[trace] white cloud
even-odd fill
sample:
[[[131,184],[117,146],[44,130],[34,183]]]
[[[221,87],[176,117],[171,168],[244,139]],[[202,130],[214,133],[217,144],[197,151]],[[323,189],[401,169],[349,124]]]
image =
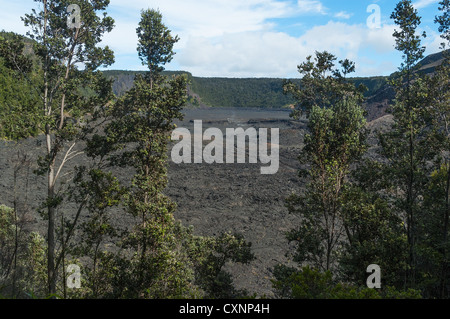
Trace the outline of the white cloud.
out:
[[[419,0],[414,3],[413,2],[413,6],[417,9],[421,9],[429,6],[430,5],[434,4],[439,2],[441,0]]]
[[[281,32],[276,32],[276,27],[267,21],[274,18],[281,18],[309,13],[326,15],[328,10],[319,0],[298,0],[293,8],[290,2],[281,2],[274,0],[201,0],[195,1],[175,0],[169,1],[149,0],[139,0],[129,3],[123,0],[112,0],[111,4],[114,10],[135,11],[137,16],[130,17],[129,21],[118,20],[116,31],[106,38],[106,43],[110,43],[118,56],[122,52],[135,52],[137,39],[135,35],[135,21],[139,21],[140,8],[159,8],[163,15],[164,21],[182,40],[174,47],[177,52],[169,69],[180,69],[192,72],[195,76],[220,77],[287,77],[296,76],[296,66],[316,50],[320,51],[327,50],[341,58],[353,59],[357,64],[358,75],[374,70],[378,67],[372,63],[368,66],[360,59],[360,51],[367,50],[380,54],[392,53],[394,42],[392,36],[393,28],[389,26],[371,30],[364,25],[353,25],[331,21],[326,24],[313,27],[300,36],[295,37]],[[350,13],[342,11],[335,15],[341,18],[350,18]]]
[[[353,15],[352,13],[348,13],[344,11],[341,11],[337,13],[334,16],[334,17],[339,18],[346,19],[350,19]]]
[[[272,0],[250,0],[246,1],[236,0],[199,0],[195,1],[177,0],[166,1],[146,0],[129,1],[121,0],[112,0],[110,5],[128,10],[134,10],[138,15],[141,9],[154,8],[158,8],[163,15],[164,19],[174,32],[198,36],[214,37],[229,33],[256,31],[269,27],[266,20],[270,18],[279,18],[291,14],[289,3]]]
[[[185,66],[195,75],[208,76],[255,77],[274,77],[289,73],[297,67],[298,57],[306,57],[306,50],[301,46],[301,41],[284,33],[276,32],[268,32],[259,31],[255,32],[247,32],[231,34],[226,34],[217,41],[213,41],[204,37],[193,37],[187,44],[185,49],[181,50],[177,61],[180,65]]]
[[[380,29],[369,29],[364,25],[351,25],[340,22],[330,22],[325,25],[314,27],[299,37],[294,37],[280,32],[266,31],[248,32],[229,34],[213,39],[205,37],[191,37],[184,48],[177,55],[177,61],[182,68],[189,70],[195,75],[211,77],[218,76],[241,77],[288,77],[297,76],[296,66],[305,60],[306,56],[314,54],[314,51],[322,51],[326,50],[336,55],[339,59],[348,58],[356,62],[358,75],[377,75],[392,72],[393,69],[388,70],[385,63],[371,61],[369,63],[360,57],[362,51],[381,56],[390,54],[394,51],[393,26],[387,25]]]
[[[316,0],[298,0],[298,6],[301,12],[306,13],[317,13],[324,14],[326,13],[326,9],[325,7],[320,1]]]
[[[20,18],[31,12],[33,8],[37,9],[38,5],[32,1],[25,1],[27,2],[19,1],[8,1],[0,0],[0,7],[2,8],[0,11],[0,22],[1,20],[0,30],[4,29],[6,31],[13,31],[20,34],[25,35],[29,30],[24,24]]]
[[[140,10],[150,8],[159,9],[163,16],[164,23],[172,30],[173,34],[179,35],[180,40],[175,47],[176,51],[182,50],[192,37],[204,37],[210,39],[221,37],[228,34],[269,30],[273,29],[273,23],[268,22],[267,19],[287,17],[293,12],[291,3],[272,0],[198,0],[194,1],[178,0],[165,1],[157,0],[137,0],[133,1],[119,0],[112,0],[109,11],[112,16],[116,17],[116,28],[105,39],[105,43],[112,43],[114,48],[117,53],[134,51],[137,41],[135,29],[140,18]],[[124,13],[129,13],[128,17],[124,18]]]
[[[426,50],[425,55],[427,55],[435,53],[442,51],[441,46],[442,43],[445,42],[444,39],[441,38],[440,34],[431,30],[427,30],[427,37],[423,42],[423,46],[424,44],[426,46]]]
[[[370,30],[363,24],[358,25],[331,21],[325,24],[314,26],[300,35],[295,36],[277,31],[274,18],[297,17],[303,14],[315,15],[320,13],[321,18],[330,17],[346,18],[350,13],[345,12],[331,13],[320,1],[314,0],[282,1],[274,0],[198,0],[194,1],[178,0],[138,0],[132,1],[112,0],[107,12],[116,20],[116,26],[112,33],[105,35],[103,44],[108,44],[115,52],[117,64],[112,68],[142,69],[136,50],[137,42],[136,29],[140,16],[140,10],[144,8],[159,8],[163,15],[164,23],[182,39],[175,47],[176,54],[171,64],[166,68],[186,70],[197,76],[260,77],[288,77],[297,76],[296,67],[316,50],[321,51],[326,50],[342,58],[353,59],[357,64],[358,75],[376,75],[386,71],[387,66],[380,61],[394,51],[393,26],[386,25],[379,29]],[[8,3],[8,7],[15,10],[5,10],[0,13],[0,18],[10,14],[19,17],[29,11],[24,5],[13,5]],[[362,58],[368,51],[372,60]],[[5,29],[15,30],[5,23]],[[375,57],[376,53],[382,57]],[[19,18],[17,23],[22,24]]]

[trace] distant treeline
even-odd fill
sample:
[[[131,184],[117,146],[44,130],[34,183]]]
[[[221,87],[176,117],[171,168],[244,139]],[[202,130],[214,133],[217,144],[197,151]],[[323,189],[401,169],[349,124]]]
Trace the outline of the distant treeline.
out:
[[[239,107],[262,108],[284,108],[296,102],[290,95],[283,94],[283,79],[279,78],[210,78],[196,77],[187,72],[175,72],[165,71],[166,75],[184,73],[188,75],[190,81],[189,90],[191,104],[198,105],[202,104],[214,107]],[[113,70],[111,71],[104,71],[104,74],[115,79],[113,86],[114,93],[119,96],[123,94],[132,87],[135,75],[141,73],[138,71],[127,71]],[[352,79],[357,86],[361,84],[365,85],[368,89],[365,95],[368,97],[373,95],[379,89],[385,85],[388,77],[378,76],[380,77],[356,78]],[[299,80],[293,78],[292,82],[299,83]]]

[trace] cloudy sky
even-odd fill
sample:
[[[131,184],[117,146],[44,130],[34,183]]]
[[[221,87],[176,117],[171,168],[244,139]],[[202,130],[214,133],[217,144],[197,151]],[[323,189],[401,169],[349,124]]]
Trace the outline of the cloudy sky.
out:
[[[140,18],[140,10],[150,8],[159,9],[163,15],[164,23],[181,38],[175,47],[176,54],[172,62],[165,67],[169,70],[182,70],[191,72],[194,76],[213,77],[273,77],[286,78],[297,77],[296,67],[316,50],[327,50],[336,55],[339,59],[348,58],[356,62],[357,76],[387,75],[395,71],[401,60],[401,54],[395,51],[392,34],[395,28],[390,17],[398,0],[112,0],[107,11],[115,20],[115,29],[105,37],[103,43],[109,45],[115,51],[116,63],[108,69],[143,70],[136,51],[137,43],[136,28]],[[0,29],[25,34],[27,30],[19,18],[37,6],[33,0],[0,0]],[[427,31],[428,36],[423,44],[427,46],[427,54],[438,52],[440,40],[434,18],[438,13],[438,0],[415,0],[414,3],[422,18],[421,30]]]

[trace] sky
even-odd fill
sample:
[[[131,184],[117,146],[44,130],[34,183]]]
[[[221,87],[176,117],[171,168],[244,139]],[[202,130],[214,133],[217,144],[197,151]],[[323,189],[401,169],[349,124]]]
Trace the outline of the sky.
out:
[[[390,17],[398,1],[394,0],[111,0],[107,12],[115,21],[115,29],[104,37],[102,45],[108,45],[115,53],[115,64],[107,68],[111,70],[146,70],[137,56],[137,38],[136,31],[142,9],[159,9],[163,16],[163,22],[180,40],[174,47],[175,55],[171,63],[164,66],[168,70],[180,70],[189,72],[198,77],[215,77],[248,78],[261,77],[298,78],[297,66],[316,51],[328,51],[336,56],[338,60],[348,58],[356,63],[356,72],[352,76],[373,76],[388,75],[396,71],[401,62],[401,53],[395,50],[395,41],[392,35],[396,27]],[[32,0],[0,0],[0,30],[13,31],[25,35],[28,30],[20,19],[26,13],[30,13],[32,8],[39,8],[37,3]],[[426,55],[438,52],[441,41],[434,20],[438,13],[438,0],[416,0],[412,2],[422,18],[421,31],[427,31],[427,37],[422,43],[427,48]]]

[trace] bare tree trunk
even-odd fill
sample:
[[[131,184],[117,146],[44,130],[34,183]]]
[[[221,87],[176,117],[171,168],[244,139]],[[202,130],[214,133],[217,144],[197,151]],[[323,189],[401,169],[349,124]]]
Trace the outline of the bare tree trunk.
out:
[[[54,186],[54,162],[50,166],[48,174],[48,212],[48,282],[49,294],[51,295],[56,293],[56,280],[55,257],[56,244],[55,237],[55,222],[56,210],[53,201],[55,197]]]
[[[447,172],[446,191],[446,204],[444,216],[443,240],[443,260],[441,273],[440,288],[440,295],[443,300],[445,298],[446,282],[447,272],[449,266],[447,262],[447,252],[446,245],[448,238],[449,219],[450,211],[450,197],[449,199],[450,191],[450,162],[447,162],[446,165]]]
[[[48,222],[47,235],[48,247],[47,258],[48,292],[50,296],[56,293],[56,277],[54,261],[55,263],[55,208],[51,205],[54,198],[54,161],[52,160],[48,167],[47,186],[48,205]],[[50,103],[49,102],[49,85],[48,80],[49,58],[48,53],[46,53],[44,64],[44,110],[45,116],[50,116],[52,112]],[[44,49],[47,49],[47,23],[48,17],[47,4],[47,0],[43,0],[44,12],[43,39]],[[47,152],[48,157],[52,156],[52,143],[50,126],[47,124],[45,129]]]

